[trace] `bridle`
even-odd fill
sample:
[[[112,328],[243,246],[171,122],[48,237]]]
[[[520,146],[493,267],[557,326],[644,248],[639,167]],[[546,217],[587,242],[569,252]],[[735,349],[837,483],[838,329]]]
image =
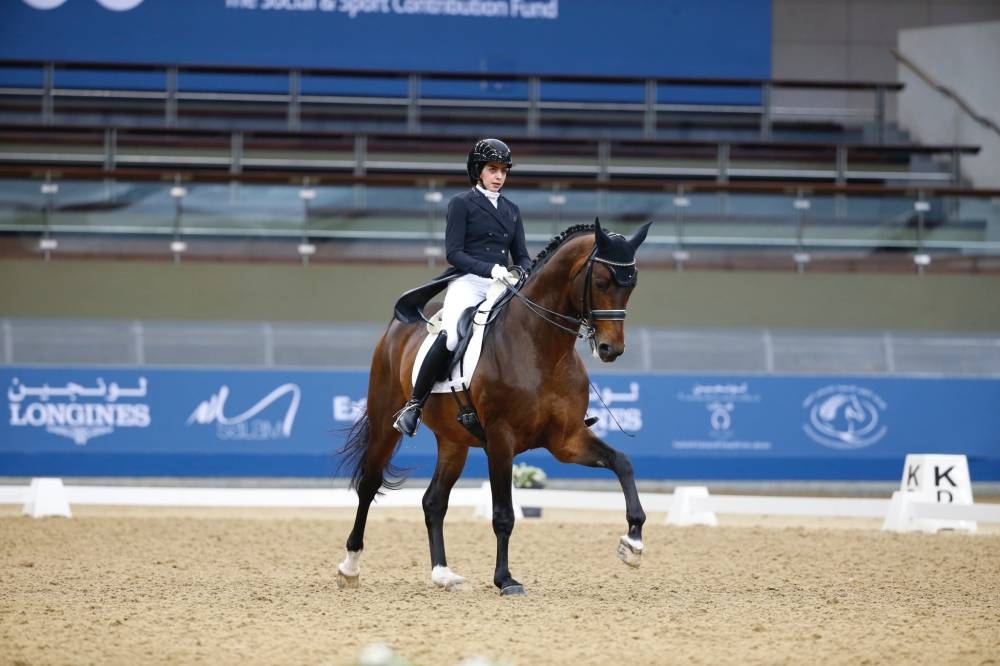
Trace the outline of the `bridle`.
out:
[[[583,320],[588,321],[610,320],[623,321],[626,316],[626,309],[593,310],[591,302],[592,276],[594,261],[610,267],[611,276],[619,286],[628,287],[635,282],[634,271],[630,280],[625,283],[619,281],[615,268],[622,268],[633,267],[637,264],[634,258],[631,262],[617,262],[596,256],[597,250],[596,244],[591,253],[586,266],[587,273],[585,278],[584,291],[582,298],[582,306]]]
[[[523,272],[515,284],[504,283],[508,291],[519,300],[533,313],[551,325],[580,339],[586,339],[596,353],[596,329],[593,322],[602,321],[625,321],[626,309],[592,309],[592,277],[594,262],[601,263],[611,267],[612,277],[619,286],[628,286],[634,282],[634,271],[630,281],[624,284],[619,281],[614,268],[634,267],[637,263],[634,259],[630,262],[617,262],[596,256],[598,248],[595,244],[585,265],[572,275],[571,282],[575,281],[580,272],[586,270],[583,292],[581,296],[581,317],[575,317],[554,311],[544,307],[521,294],[520,290],[527,276]],[[518,267],[513,267],[511,271],[518,270]],[[564,320],[568,325],[559,321]]]

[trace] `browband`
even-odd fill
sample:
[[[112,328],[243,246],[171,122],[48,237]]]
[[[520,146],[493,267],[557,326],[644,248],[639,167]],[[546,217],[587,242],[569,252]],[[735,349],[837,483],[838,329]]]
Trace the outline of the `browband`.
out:
[[[636,267],[636,262],[634,258],[631,262],[619,262],[606,259],[599,257],[595,254],[592,258],[592,261],[598,262],[608,266],[613,278],[618,285],[624,287],[631,285],[635,282],[636,275],[635,270],[628,271],[627,269]]]

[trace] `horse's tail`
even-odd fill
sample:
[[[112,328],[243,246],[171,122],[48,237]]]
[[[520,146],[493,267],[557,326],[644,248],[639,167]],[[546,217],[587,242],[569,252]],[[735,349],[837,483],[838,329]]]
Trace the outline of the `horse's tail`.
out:
[[[379,494],[383,494],[381,488],[393,490],[399,488],[405,483],[409,469],[397,466],[386,460],[379,468],[377,458],[372,458],[370,443],[370,419],[366,408],[350,428],[346,429],[345,445],[337,452],[340,459],[336,475],[340,476],[342,470],[348,471],[350,476],[349,488],[357,490],[365,478],[379,475]]]
[[[350,484],[350,489],[356,489],[363,474],[368,451],[370,421],[368,417],[367,408],[361,412],[359,418],[346,430],[344,447],[337,452],[340,458],[336,476],[340,476],[340,472],[345,469],[349,471],[351,479]]]
[[[391,343],[393,328],[391,320],[374,351],[369,378],[369,385],[367,405],[353,425],[345,430],[345,444],[339,452],[338,476],[342,469],[350,474],[350,487],[356,490],[374,493],[376,488],[381,495],[382,489],[397,489],[403,485],[410,469],[393,465],[391,461],[402,441],[402,436],[390,427],[392,413],[402,405],[405,399],[399,386],[392,378]],[[376,422],[372,428],[372,416]]]

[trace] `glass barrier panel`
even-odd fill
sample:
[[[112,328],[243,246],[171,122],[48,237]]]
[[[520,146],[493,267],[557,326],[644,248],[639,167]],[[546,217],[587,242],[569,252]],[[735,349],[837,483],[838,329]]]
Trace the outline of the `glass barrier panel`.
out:
[[[530,243],[540,244],[573,225],[590,224],[599,216],[606,229],[629,235],[641,224],[653,219],[649,243],[664,249],[709,249],[853,252],[961,253],[971,255],[1000,255],[1000,201],[987,197],[819,194],[796,196],[790,193],[708,192],[679,193],[665,189],[642,191],[599,188],[570,190],[519,188],[515,184],[504,193],[519,206]],[[440,242],[445,232],[447,204],[452,197],[467,190],[464,185],[430,188],[424,183],[409,185],[319,185],[187,182],[55,181],[0,179],[0,231],[7,232],[172,235],[176,233],[225,237],[345,238]]]

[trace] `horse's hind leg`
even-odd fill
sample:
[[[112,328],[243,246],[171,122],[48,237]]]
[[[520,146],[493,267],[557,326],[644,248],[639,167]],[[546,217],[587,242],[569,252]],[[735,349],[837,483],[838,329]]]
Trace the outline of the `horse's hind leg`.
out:
[[[359,586],[360,574],[360,560],[364,545],[364,534],[370,506],[382,483],[381,474],[375,475],[366,472],[361,478],[356,488],[359,502],[353,527],[346,543],[347,553],[345,559],[338,567],[338,586],[342,588],[355,588]]]
[[[358,497],[358,506],[354,523],[352,530],[347,539],[346,546],[347,553],[345,559],[338,567],[338,586],[342,588],[355,588],[359,586],[361,552],[364,548],[364,534],[370,507],[383,482],[382,469],[377,461],[366,460],[355,487]],[[388,447],[391,456],[394,445]]]
[[[405,401],[404,387],[401,379],[412,366],[412,357],[420,327],[404,325],[395,320],[390,323],[374,350],[370,372],[366,415],[352,428],[341,454],[351,470],[351,485],[357,492],[359,501],[354,524],[346,543],[347,557],[339,566],[339,582],[342,587],[357,587],[359,578],[361,553],[364,547],[364,536],[369,510],[372,502],[382,487],[395,488],[402,484],[403,475],[389,464],[402,436],[392,426],[392,415]],[[386,480],[387,474],[396,479]],[[410,390],[407,380],[405,390]]]
[[[553,454],[562,462],[571,462],[592,467],[610,468],[617,476],[623,491],[626,503],[626,517],[629,528],[628,533],[620,538],[618,553],[619,558],[630,566],[639,567],[643,553],[642,530],[646,517],[637,492],[632,464],[625,454],[612,448],[587,430],[581,432],[580,436],[558,450],[553,450]]]
[[[358,456],[352,478],[354,487],[358,495],[358,506],[353,527],[346,542],[347,556],[338,568],[338,585],[343,588],[354,588],[359,586],[360,560],[364,545],[364,535],[370,506],[385,481],[385,471],[402,435],[391,427],[391,421],[383,415],[392,413],[373,400],[369,396],[369,413],[356,426],[349,438],[347,449],[356,449]]]
[[[422,501],[428,535],[432,568],[431,579],[436,586],[451,590],[459,588],[467,579],[452,572],[448,566],[446,557],[443,530],[443,522],[447,512],[450,493],[465,465],[468,453],[468,446],[445,441],[438,437],[438,460],[433,477],[423,497]]]

